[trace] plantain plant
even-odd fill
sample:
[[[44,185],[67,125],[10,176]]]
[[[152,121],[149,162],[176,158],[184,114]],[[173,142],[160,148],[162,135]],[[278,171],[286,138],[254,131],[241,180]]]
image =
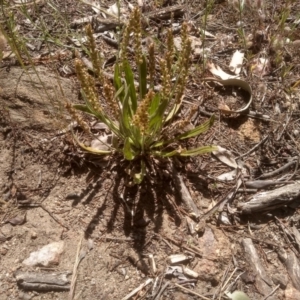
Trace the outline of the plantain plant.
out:
[[[183,141],[197,136],[204,133],[213,125],[214,117],[212,117],[204,123],[189,130],[184,130],[190,122],[188,117],[182,120],[176,117],[181,107],[184,92],[188,77],[191,44],[187,32],[187,24],[183,23],[181,34],[182,43],[180,52],[176,53],[174,45],[172,31],[168,30],[165,54],[161,58],[158,66],[156,66],[155,50],[153,41],[146,49],[144,54],[142,50],[141,19],[139,10],[134,8],[127,25],[123,30],[119,56],[115,65],[113,81],[106,77],[101,67],[101,56],[97,50],[91,27],[87,26],[86,31],[88,39],[87,48],[89,52],[93,67],[93,76],[89,74],[82,61],[77,58],[75,63],[76,73],[81,85],[81,94],[86,103],[72,105],[67,103],[66,107],[71,114],[85,130],[91,134],[91,130],[78,113],[78,110],[93,116],[108,127],[112,135],[111,143],[103,142],[106,149],[87,146],[80,142],[78,138],[74,133],[75,140],[82,149],[92,154],[103,155],[121,154],[125,160],[129,162],[127,172],[131,177],[131,184],[140,184],[151,167],[151,158],[158,157],[166,159],[175,156],[192,156],[207,153],[215,150],[215,146],[204,146],[188,149],[183,146]],[[134,56],[129,47],[129,40],[133,37]],[[194,114],[195,110],[191,109],[190,115]]]

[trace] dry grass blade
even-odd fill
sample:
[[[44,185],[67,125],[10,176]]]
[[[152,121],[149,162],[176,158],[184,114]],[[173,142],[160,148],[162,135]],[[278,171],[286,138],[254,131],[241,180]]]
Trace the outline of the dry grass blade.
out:
[[[78,268],[81,261],[84,257],[81,253],[81,250],[82,242],[84,238],[84,233],[82,233],[78,244],[77,251],[73,268],[70,291],[68,296],[68,300],[73,300],[74,298],[75,291],[77,278],[78,272]]]

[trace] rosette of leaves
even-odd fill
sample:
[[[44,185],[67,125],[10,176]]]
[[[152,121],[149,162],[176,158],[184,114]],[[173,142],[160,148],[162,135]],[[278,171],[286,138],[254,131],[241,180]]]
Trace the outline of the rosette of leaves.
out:
[[[127,25],[123,31],[121,47],[118,59],[115,65],[113,82],[106,78],[101,67],[101,58],[96,48],[91,27],[87,26],[88,47],[93,66],[94,77],[89,74],[80,60],[76,60],[75,66],[78,78],[81,84],[81,92],[86,104],[75,104],[72,108],[68,105],[69,110],[76,119],[88,130],[85,122],[74,112],[74,108],[89,114],[93,116],[108,127],[112,134],[111,144],[106,144],[106,150],[86,146],[75,137],[77,142],[81,148],[90,153],[101,155],[121,154],[125,160],[129,162],[127,172],[132,178],[131,183],[140,184],[149,169],[149,163],[154,156],[167,159],[176,156],[192,156],[207,153],[217,149],[213,146],[204,146],[188,149],[183,146],[183,141],[197,136],[204,133],[213,125],[214,117],[212,117],[204,123],[184,132],[189,120],[178,120],[177,115],[180,109],[188,75],[191,46],[187,33],[187,25],[183,22],[181,35],[182,43],[182,50],[176,54],[171,29],[168,33],[167,38],[166,52],[157,69],[153,42],[149,45],[145,53],[143,53],[141,43],[141,21],[139,9],[135,9],[132,14]],[[130,38],[133,38],[134,54],[130,62],[128,48]],[[155,82],[159,82],[159,88],[155,87]],[[98,90],[99,82],[102,89]],[[156,69],[160,70],[158,75]],[[191,114],[195,112],[191,109]]]

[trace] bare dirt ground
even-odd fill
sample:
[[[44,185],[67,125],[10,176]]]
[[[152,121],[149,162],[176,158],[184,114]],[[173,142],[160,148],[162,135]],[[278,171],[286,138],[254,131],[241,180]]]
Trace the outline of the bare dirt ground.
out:
[[[176,168],[184,182],[182,186],[166,171],[157,178],[145,181],[140,188],[125,188],[122,162],[93,158],[82,153],[74,142],[71,133],[63,129],[72,122],[64,110],[63,99],[78,103],[79,88],[73,68],[74,44],[69,37],[77,38],[84,25],[69,25],[83,17],[96,15],[91,6],[73,1],[51,2],[38,1],[27,6],[28,19],[21,12],[19,4],[11,4],[20,35],[26,38],[31,61],[24,55],[26,70],[19,65],[14,57],[2,60],[0,74],[0,299],[228,299],[224,292],[243,291],[252,299],[300,299],[300,243],[299,222],[300,181],[298,166],[300,143],[299,41],[300,37],[299,16],[300,7],[297,1],[265,1],[261,10],[252,3],[244,12],[241,20],[237,9],[226,1],[216,1],[206,16],[205,1],[184,3],[174,1],[150,2],[144,5],[144,13],[148,18],[144,29],[148,36],[163,42],[165,28],[170,26],[170,17],[161,18],[160,9],[184,4],[174,16],[173,25],[180,25],[183,20],[189,21],[191,37],[197,39],[201,46],[194,50],[190,77],[185,96],[186,106],[196,104],[199,111],[192,122],[200,123],[212,114],[216,115],[215,125],[202,139],[193,142],[204,144],[215,144],[228,150],[229,165],[212,155],[176,160]],[[219,107],[236,109],[249,95],[236,88],[222,86],[202,79],[213,76],[209,71],[208,62],[212,62],[230,73],[228,66],[233,54],[237,49],[246,53],[240,77],[251,85],[253,101],[249,109],[242,114],[223,114]],[[55,241],[62,251],[54,256],[50,264],[40,263],[29,267],[24,262],[32,253]],[[107,42],[116,26],[98,29],[105,25],[102,20],[96,27],[103,35],[98,37],[97,42],[106,60],[112,59],[117,50]],[[51,36],[59,36],[62,43],[47,42],[38,29],[42,18]],[[191,214],[183,199],[183,190],[185,186],[197,208],[197,214]],[[170,255],[183,254],[185,260],[171,264]],[[217,176],[237,169],[231,181]],[[204,16],[207,17],[204,48],[202,33]],[[148,283],[131,297],[124,298],[143,283]],[[53,6],[65,19],[53,18]],[[255,59],[269,59],[263,67]],[[106,72],[111,73],[112,64],[107,60]],[[288,17],[281,22],[284,10],[289,10]],[[125,15],[128,10],[128,4],[121,2]],[[100,6],[106,9],[114,3],[107,3]],[[240,31],[242,27],[245,33],[243,39]],[[207,56],[203,61],[203,48]],[[151,263],[152,254],[156,267]],[[2,19],[4,30],[7,23]],[[276,38],[282,46],[275,43]]]

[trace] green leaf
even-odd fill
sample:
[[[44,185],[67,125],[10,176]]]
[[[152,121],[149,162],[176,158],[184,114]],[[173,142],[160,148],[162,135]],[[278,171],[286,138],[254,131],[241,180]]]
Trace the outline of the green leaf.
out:
[[[101,150],[86,146],[78,140],[78,139],[74,133],[73,132],[73,136],[77,144],[84,150],[90,153],[98,155],[107,155],[112,153],[112,151],[110,150]]]
[[[193,129],[186,132],[176,137],[177,140],[181,140],[193,137],[206,132],[212,126],[214,122],[215,117],[213,115],[209,120],[202,124],[198,126]]]
[[[174,150],[170,152],[155,152],[156,155],[160,156],[165,157],[165,158],[174,156],[179,154],[179,151],[178,150]]]
[[[109,127],[109,128],[115,135],[119,137],[123,135],[122,134],[120,131],[120,130],[119,126],[102,111],[95,111],[92,105],[88,100],[84,92],[84,91],[81,90],[81,93],[86,103],[87,108],[93,116],[100,120]]]
[[[165,141],[161,140],[162,141],[158,141],[152,144],[150,148],[151,149],[162,147],[164,144],[168,142],[169,141]]]
[[[158,93],[156,93],[151,102],[151,104],[149,110],[150,120],[152,116],[154,116],[157,110],[160,103],[161,97],[160,99],[160,94]]]
[[[145,56],[143,55],[142,59],[142,63],[138,66],[139,76],[139,86],[140,96],[140,100],[144,99],[144,98],[147,93],[147,64]]]
[[[114,80],[113,80],[114,82],[115,90],[118,91],[122,88],[123,84],[122,83],[121,77],[119,64],[117,63],[115,64],[114,75]],[[119,100],[122,104],[122,100],[124,96],[124,93],[120,93],[118,96],[119,98]]]
[[[122,98],[123,100],[125,87],[123,84],[117,91],[115,94],[114,99],[115,101],[119,101],[121,94],[122,96]],[[121,103],[123,102],[121,101],[120,101]]]
[[[124,156],[126,160],[133,160],[135,158],[135,154],[132,148],[132,144],[130,140],[131,139],[127,137],[125,140],[124,144],[123,153]]]
[[[125,95],[123,101],[122,113],[122,117],[121,122],[124,127],[126,135],[130,134],[129,133],[130,127],[130,122],[132,118],[132,113],[129,104],[130,99],[129,94],[129,87],[127,87],[126,90]]]
[[[89,109],[87,105],[81,104],[74,104],[73,107],[74,108],[77,110],[93,115],[94,115],[92,111]]]
[[[169,121],[176,115],[180,108],[182,103],[182,98],[181,96],[180,103],[174,105],[170,112],[168,114],[164,121],[164,123],[168,122]]]
[[[145,163],[142,159],[141,162],[141,172],[139,173],[135,173],[133,176],[133,180],[135,184],[140,184],[143,180],[146,174],[146,168]]]
[[[135,126],[132,126],[131,131],[131,135],[133,142],[134,146],[139,149],[143,148],[143,144],[141,132],[139,128]]]
[[[153,134],[160,130],[162,127],[163,120],[164,114],[168,104],[168,100],[164,100],[160,102],[155,114],[152,116],[150,116],[149,127]]]
[[[165,157],[171,157],[177,155],[185,157],[188,156],[192,156],[201,155],[207,153],[209,153],[218,149],[216,146],[204,146],[200,147],[191,149],[178,149],[168,152],[162,152],[156,151],[152,153],[155,154],[155,155]]]
[[[131,101],[130,105],[133,113],[135,113],[137,108],[137,100],[134,81],[134,76],[130,66],[127,60],[124,63],[124,69],[126,82],[128,86],[129,90],[129,93]]]
[[[203,146],[201,147],[195,148],[186,150],[186,149],[179,152],[178,154],[181,156],[192,156],[206,154],[204,153],[209,153],[218,149],[216,146]]]

